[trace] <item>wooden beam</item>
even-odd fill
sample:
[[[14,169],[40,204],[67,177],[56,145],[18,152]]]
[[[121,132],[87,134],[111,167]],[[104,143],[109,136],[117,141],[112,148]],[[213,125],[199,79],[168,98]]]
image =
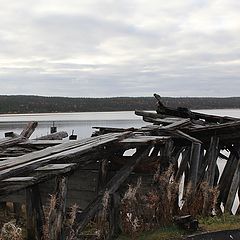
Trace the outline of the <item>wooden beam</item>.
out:
[[[56,201],[55,208],[51,210],[49,218],[49,224],[50,234],[50,240],[63,240],[63,222],[65,218],[66,202],[67,193],[67,189],[68,177],[66,176],[58,176],[57,178],[56,197]]]
[[[64,131],[59,131],[61,132],[56,132],[51,134],[45,135],[37,138],[34,140],[62,140],[64,138],[68,137],[68,133]]]
[[[38,124],[37,122],[29,122],[25,129],[21,132],[20,136],[24,138],[29,138],[35,130]]]
[[[232,209],[233,205],[236,195],[237,191],[239,187],[240,179],[240,162],[239,160],[235,170],[232,180],[227,198],[226,203],[224,207],[224,212],[228,212],[232,214]]]
[[[190,172],[189,181],[191,185],[192,189],[195,189],[196,185],[197,185],[198,173],[199,164],[201,148],[201,145],[202,144],[193,142],[192,144],[190,158]]]
[[[35,185],[31,187],[26,189],[26,210],[27,220],[26,224],[27,234],[27,240],[41,240],[43,239],[43,235],[44,215],[41,199],[41,197],[39,191],[38,185]]]
[[[191,121],[188,117],[187,119],[185,119],[178,121],[172,123],[168,125],[161,127],[164,129],[170,130],[174,130],[178,129],[191,125]]]
[[[118,192],[116,192],[110,195],[110,204],[109,229],[109,234],[108,239],[111,240],[116,239],[116,238],[119,234],[121,232],[120,227],[120,196]]]

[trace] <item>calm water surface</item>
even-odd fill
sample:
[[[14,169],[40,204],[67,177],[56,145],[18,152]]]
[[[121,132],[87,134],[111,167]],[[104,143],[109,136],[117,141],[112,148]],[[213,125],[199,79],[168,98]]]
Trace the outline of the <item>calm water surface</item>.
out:
[[[38,121],[38,126],[34,133],[32,137],[33,138],[48,134],[50,132],[50,128],[53,124],[53,121],[59,132],[60,131],[67,131],[70,135],[73,129],[74,133],[78,135],[78,138],[83,138],[91,136],[91,135],[94,130],[92,129],[94,126],[109,127],[118,127],[122,128],[131,127],[140,127],[146,125],[142,120],[141,117],[136,116],[133,111],[124,111],[120,112],[94,112],[72,113],[59,113],[25,114],[4,114],[0,115],[0,137],[3,137],[6,131],[13,131],[17,133],[20,133],[26,124],[30,121]]]
[[[149,124],[141,120],[143,119],[139,116],[136,116],[133,111],[117,111],[115,112],[93,112],[71,113],[48,113],[26,114],[0,114],[0,137],[3,137],[5,132],[9,131],[13,131],[17,133],[20,133],[26,124],[30,121],[38,121],[39,124],[32,137],[33,138],[48,134],[53,123],[54,122],[58,129],[58,131],[66,131],[70,134],[74,129],[74,133],[78,135],[78,138],[83,138],[91,136],[92,131],[93,131],[92,127],[96,126],[109,127],[118,127],[122,128],[131,127],[139,127]],[[240,117],[240,109],[216,109],[212,110],[197,110],[200,112],[224,116]]]

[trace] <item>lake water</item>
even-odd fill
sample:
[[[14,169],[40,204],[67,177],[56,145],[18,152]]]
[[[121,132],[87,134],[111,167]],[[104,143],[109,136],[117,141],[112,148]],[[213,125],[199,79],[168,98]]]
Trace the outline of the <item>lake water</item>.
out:
[[[29,121],[36,121],[39,123],[37,128],[31,138],[39,137],[48,134],[53,123],[53,121],[56,127],[57,125],[58,131],[67,131],[70,135],[73,129],[74,133],[78,135],[79,139],[91,136],[92,131],[93,131],[92,127],[96,126],[107,127],[118,127],[122,128],[133,127],[139,127],[149,124],[144,122],[140,116],[136,116],[133,111],[118,111],[114,112],[93,112],[71,113],[48,113],[26,114],[0,114],[0,138],[4,137],[4,133],[8,131],[13,131],[19,134]],[[215,110],[197,110],[200,112],[224,116],[240,117],[240,109],[219,109]]]
[[[94,126],[107,127],[118,127],[122,128],[131,127],[140,127],[146,125],[142,120],[141,117],[136,116],[133,111],[124,111],[120,112],[94,112],[72,113],[59,113],[25,114],[4,114],[0,115],[0,137],[3,137],[6,131],[13,131],[19,134],[29,121],[38,121],[38,126],[31,138],[33,138],[48,134],[50,132],[50,128],[53,124],[57,127],[58,131],[67,131],[70,135],[73,129],[75,134],[77,134],[79,139],[91,136]]]

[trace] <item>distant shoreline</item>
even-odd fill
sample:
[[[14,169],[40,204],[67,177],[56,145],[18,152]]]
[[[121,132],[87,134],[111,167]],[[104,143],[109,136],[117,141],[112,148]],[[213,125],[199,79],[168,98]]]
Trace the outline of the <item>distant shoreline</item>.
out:
[[[156,100],[152,97],[125,97],[103,98],[78,98],[56,97],[28,96],[8,96],[0,95],[0,114],[20,114],[43,113],[65,113],[88,112],[99,112],[122,111],[134,111],[135,109],[146,110],[156,110]],[[180,97],[176,98],[168,97],[163,97],[163,102],[168,106],[176,108],[179,107],[184,107],[195,110],[204,109],[236,109],[240,108],[240,97],[214,98],[216,97]]]

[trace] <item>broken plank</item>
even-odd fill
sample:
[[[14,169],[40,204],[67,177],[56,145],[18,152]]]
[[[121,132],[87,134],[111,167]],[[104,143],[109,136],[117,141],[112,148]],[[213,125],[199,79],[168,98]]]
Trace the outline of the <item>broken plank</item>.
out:
[[[189,119],[182,119],[184,120],[174,122],[166,126],[163,126],[162,128],[170,130],[173,130],[178,129],[183,127],[188,126],[191,124],[191,120]]]

